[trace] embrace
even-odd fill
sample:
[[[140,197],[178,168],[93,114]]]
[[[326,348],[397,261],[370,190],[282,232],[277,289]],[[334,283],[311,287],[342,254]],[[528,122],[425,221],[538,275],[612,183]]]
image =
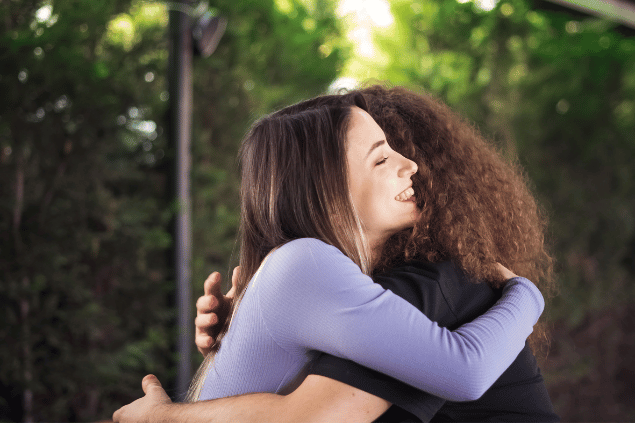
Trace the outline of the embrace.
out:
[[[543,297],[553,289],[552,262],[543,242],[546,223],[519,168],[509,163],[470,125],[438,101],[405,89],[374,86],[342,94],[322,96],[284,108],[255,122],[240,149],[241,178],[240,267],[234,273],[232,294],[221,295],[219,274],[212,274],[205,283],[205,295],[197,301],[197,346],[206,357],[192,383],[186,403],[172,403],[154,376],[143,378],[144,397],[114,412],[115,422],[311,422],[558,421],[534,356],[547,338],[539,319],[544,307]]]

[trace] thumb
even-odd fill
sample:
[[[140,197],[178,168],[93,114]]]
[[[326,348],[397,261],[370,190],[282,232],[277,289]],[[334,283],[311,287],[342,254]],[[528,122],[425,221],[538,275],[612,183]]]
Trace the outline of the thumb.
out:
[[[209,275],[204,284],[204,295],[211,295],[217,298],[221,297],[221,281],[222,279],[220,273],[214,272]]]
[[[237,287],[238,280],[240,271],[240,267],[238,266],[233,269],[232,278],[232,285],[231,289],[227,292],[226,296],[229,300],[234,298]]]
[[[143,390],[146,395],[150,395],[157,396],[156,400],[163,402],[171,402],[171,400],[162,387],[160,382],[157,377],[151,374],[144,377],[142,381],[142,386]]]
[[[159,380],[154,375],[150,374],[144,377],[142,381],[142,386],[143,390],[146,395],[150,392],[151,389],[154,389],[159,388],[159,389],[163,390],[162,386]]]
[[[143,390],[146,395],[150,395],[157,396],[156,400],[163,402],[171,402],[171,400],[162,387],[160,382],[156,376],[150,374],[144,377],[142,381],[142,386]]]

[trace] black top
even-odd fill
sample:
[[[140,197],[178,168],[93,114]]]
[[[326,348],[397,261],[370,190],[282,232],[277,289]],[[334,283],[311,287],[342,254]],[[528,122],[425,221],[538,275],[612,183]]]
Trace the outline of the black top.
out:
[[[376,421],[382,422],[509,421],[560,422],[559,417],[555,413],[535,358],[530,349],[526,345],[517,358],[485,394],[477,401],[461,402],[447,401],[351,361],[323,354],[313,363],[310,372],[337,380],[387,400],[394,405]],[[482,314],[500,298],[501,292],[494,290],[484,283],[472,283],[460,269],[450,262],[433,263],[413,261],[375,277],[374,281],[408,301],[441,326],[454,329]]]

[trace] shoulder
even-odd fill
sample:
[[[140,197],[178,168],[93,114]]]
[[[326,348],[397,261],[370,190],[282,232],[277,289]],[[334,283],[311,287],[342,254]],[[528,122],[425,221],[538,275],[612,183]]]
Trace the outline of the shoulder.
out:
[[[440,288],[440,280],[449,278],[443,276],[448,274],[446,262],[442,263],[434,263],[418,260],[414,260],[403,263],[374,276],[375,281],[388,289],[400,291],[404,289],[414,290],[418,292],[438,291]]]
[[[288,254],[294,254],[301,252],[321,251],[323,250],[330,251],[334,250],[340,252],[337,248],[318,239],[314,238],[300,238],[288,242],[282,245],[275,250],[273,254],[281,255]]]
[[[300,266],[304,269],[315,267],[321,269],[326,263],[331,266],[350,265],[357,267],[352,261],[337,248],[320,240],[313,238],[301,238],[286,243],[274,250],[267,262],[275,266],[283,265],[289,267],[293,267]]]
[[[440,284],[442,270],[438,264],[417,260],[404,263],[374,277],[375,282],[406,300],[416,307],[431,319],[438,322],[442,326],[446,326],[454,322],[454,316],[447,303]]]
[[[457,265],[452,262],[445,262],[440,263],[439,284],[446,300],[449,306],[457,317],[457,323],[461,324],[472,320],[478,316],[486,312],[496,301],[500,297],[500,293],[495,292],[486,282],[472,279]]]
[[[434,263],[418,260],[414,260],[395,267],[387,272],[377,276],[375,280],[387,289],[406,299],[421,310],[429,317],[445,327],[454,328],[459,324],[469,321],[486,311],[498,298],[494,291],[485,283],[475,283],[452,261]]]
[[[376,276],[380,277],[391,278],[408,278],[415,282],[436,285],[442,283],[446,285],[462,285],[470,281],[467,276],[453,261],[444,261],[435,263],[421,260],[412,260],[402,263]]]
[[[262,265],[258,275],[253,279],[254,295],[261,311],[264,320],[271,334],[278,340],[285,338],[289,326],[297,327],[301,333],[311,327],[310,331],[316,332],[314,324],[324,321],[324,315],[332,315],[336,310],[348,307],[353,309],[360,302],[365,304],[385,291],[373,283],[369,276],[365,275],[355,263],[333,246],[316,239],[303,238],[291,241],[277,248]]]
[[[284,288],[287,293],[289,289],[304,289],[307,285],[323,287],[334,283],[347,275],[354,275],[361,274],[359,267],[336,247],[314,238],[301,238],[289,242],[277,248],[268,258],[262,266],[259,285],[266,284],[270,289],[275,290]]]

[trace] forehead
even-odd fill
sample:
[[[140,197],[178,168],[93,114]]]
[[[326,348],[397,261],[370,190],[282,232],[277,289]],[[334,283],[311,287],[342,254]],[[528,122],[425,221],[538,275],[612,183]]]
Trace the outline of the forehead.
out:
[[[350,122],[347,134],[347,142],[350,148],[364,148],[369,147],[379,140],[385,139],[385,135],[383,131],[370,115],[365,111],[357,107],[353,107],[351,113]]]

